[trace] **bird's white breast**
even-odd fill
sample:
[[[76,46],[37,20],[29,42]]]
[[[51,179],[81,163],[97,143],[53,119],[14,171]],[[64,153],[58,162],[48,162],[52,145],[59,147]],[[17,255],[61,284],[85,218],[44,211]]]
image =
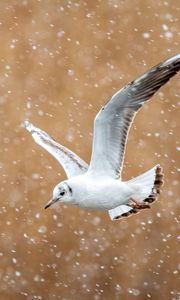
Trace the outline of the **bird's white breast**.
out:
[[[71,185],[73,194],[73,203],[81,207],[91,208],[98,209],[110,209],[122,204],[126,203],[129,199],[131,194],[131,190],[125,183],[118,180],[113,179],[109,177],[90,177],[85,174],[85,175],[78,176],[70,179],[69,184]]]

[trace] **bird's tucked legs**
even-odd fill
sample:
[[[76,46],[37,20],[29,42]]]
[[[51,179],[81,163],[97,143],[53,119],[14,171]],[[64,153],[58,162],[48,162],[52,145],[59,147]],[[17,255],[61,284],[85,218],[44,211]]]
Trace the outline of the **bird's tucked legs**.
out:
[[[150,208],[150,205],[148,203],[144,202],[138,202],[138,201],[131,198],[131,201],[130,206],[134,209],[143,209]]]

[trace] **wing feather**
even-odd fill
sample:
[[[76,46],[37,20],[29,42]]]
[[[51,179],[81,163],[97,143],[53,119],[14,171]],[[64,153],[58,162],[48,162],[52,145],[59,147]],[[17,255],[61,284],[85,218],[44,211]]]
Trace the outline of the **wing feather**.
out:
[[[27,121],[25,121],[24,124],[26,128],[32,135],[37,144],[41,145],[42,147],[48,151],[51,155],[55,157],[62,166],[64,169],[68,178],[82,174],[86,172],[88,168],[88,165],[81,158],[71,151],[65,147],[56,142],[52,137],[45,132],[38,128],[34,126],[34,125]]]
[[[134,117],[137,112],[148,99],[173,76],[180,70],[180,53],[167,60],[157,65],[134,81],[125,86],[125,87],[116,93],[107,104],[103,107],[95,118],[94,127],[93,147],[91,160],[88,172],[92,173],[96,173],[99,175],[107,175],[116,178],[120,178],[122,167],[126,143],[129,130]]]

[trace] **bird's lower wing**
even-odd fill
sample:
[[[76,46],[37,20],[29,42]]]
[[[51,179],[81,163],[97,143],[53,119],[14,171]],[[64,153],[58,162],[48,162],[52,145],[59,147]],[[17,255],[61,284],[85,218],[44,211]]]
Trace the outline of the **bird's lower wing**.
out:
[[[173,76],[180,70],[180,53],[154,67],[134,81],[125,86],[124,88],[117,92],[105,106],[101,110],[96,117],[94,124],[93,148],[91,160],[88,172],[99,175],[107,175],[116,178],[120,177],[128,133],[131,124],[136,113],[147,100],[162,86]]]
[[[88,168],[88,166],[86,162],[84,162],[81,158],[71,151],[65,147],[56,142],[54,139],[45,132],[38,128],[34,126],[34,125],[27,121],[24,122],[25,127],[32,135],[32,136],[37,144],[38,144],[48,151],[52,156],[57,159],[64,169],[68,178],[75,176],[80,175],[86,172]]]
[[[109,215],[112,221],[113,220],[117,220],[123,217],[126,217],[138,212],[138,210],[137,209],[133,209],[133,208],[127,205],[121,205],[108,211]]]

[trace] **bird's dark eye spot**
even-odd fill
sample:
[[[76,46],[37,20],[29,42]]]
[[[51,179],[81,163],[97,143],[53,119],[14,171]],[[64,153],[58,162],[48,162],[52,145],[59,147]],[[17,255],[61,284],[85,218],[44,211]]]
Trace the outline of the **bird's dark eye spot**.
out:
[[[65,193],[65,191],[61,191],[60,194],[60,196],[63,196]]]

